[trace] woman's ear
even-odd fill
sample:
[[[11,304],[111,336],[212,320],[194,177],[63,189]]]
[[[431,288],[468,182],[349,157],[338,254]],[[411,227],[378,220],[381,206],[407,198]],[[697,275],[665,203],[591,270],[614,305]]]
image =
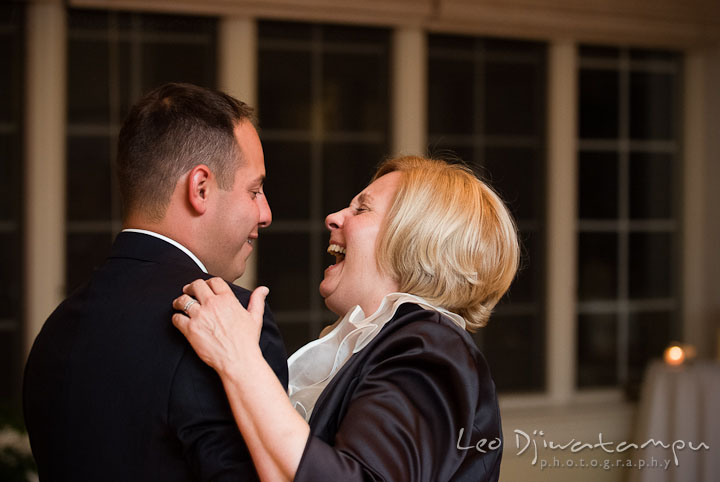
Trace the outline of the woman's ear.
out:
[[[194,167],[188,174],[187,191],[187,199],[193,210],[198,214],[203,214],[207,211],[210,191],[213,184],[214,176],[209,167],[203,164]]]

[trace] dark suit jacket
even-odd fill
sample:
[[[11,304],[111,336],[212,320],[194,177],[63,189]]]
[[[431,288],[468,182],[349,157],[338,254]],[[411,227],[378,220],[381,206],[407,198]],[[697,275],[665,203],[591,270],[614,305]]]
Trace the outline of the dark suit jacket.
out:
[[[369,344],[346,363],[322,393],[310,419],[311,432],[295,478],[296,482],[326,482],[385,481],[391,482],[498,481],[502,452],[502,432],[494,385],[485,360],[468,334],[437,312],[425,310],[414,304],[402,304],[393,318]]]
[[[199,359],[181,334],[172,324],[172,300],[180,295],[184,285],[198,278],[209,278],[187,255],[167,242],[143,233],[119,233],[113,246],[111,255],[86,284],[64,301],[48,319],[34,343],[25,371],[23,401],[26,424],[41,481],[123,481],[256,480],[257,476],[230,409],[219,376]],[[280,334],[267,306],[260,342],[263,354],[283,384],[287,385],[286,357]],[[250,292],[233,286],[237,298],[246,306]]]

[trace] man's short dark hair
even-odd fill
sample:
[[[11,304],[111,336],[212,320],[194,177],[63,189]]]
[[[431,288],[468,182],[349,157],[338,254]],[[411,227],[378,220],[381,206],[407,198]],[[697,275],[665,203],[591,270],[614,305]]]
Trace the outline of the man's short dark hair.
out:
[[[134,210],[140,210],[154,220],[160,220],[164,215],[177,182],[181,175],[199,164],[206,164],[216,176],[220,188],[227,190],[232,188],[235,172],[244,159],[234,135],[234,127],[244,120],[254,124],[253,109],[246,104],[222,92],[184,83],[167,83],[149,92],[132,107],[120,131],[118,145],[117,170],[124,217]]]

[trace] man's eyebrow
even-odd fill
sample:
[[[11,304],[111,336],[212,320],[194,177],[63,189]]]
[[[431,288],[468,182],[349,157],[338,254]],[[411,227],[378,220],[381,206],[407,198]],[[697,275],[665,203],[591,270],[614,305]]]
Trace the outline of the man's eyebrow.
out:
[[[259,176],[253,180],[251,182],[252,185],[256,185],[258,184],[263,185],[266,181],[266,175],[261,175]]]

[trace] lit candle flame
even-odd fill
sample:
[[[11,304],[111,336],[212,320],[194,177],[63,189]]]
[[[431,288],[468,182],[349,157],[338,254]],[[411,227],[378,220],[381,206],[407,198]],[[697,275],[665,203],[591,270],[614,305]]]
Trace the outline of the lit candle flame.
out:
[[[664,353],[664,359],[667,364],[675,366],[680,365],[685,361],[686,355],[685,351],[682,347],[677,345],[674,345],[667,348]]]

